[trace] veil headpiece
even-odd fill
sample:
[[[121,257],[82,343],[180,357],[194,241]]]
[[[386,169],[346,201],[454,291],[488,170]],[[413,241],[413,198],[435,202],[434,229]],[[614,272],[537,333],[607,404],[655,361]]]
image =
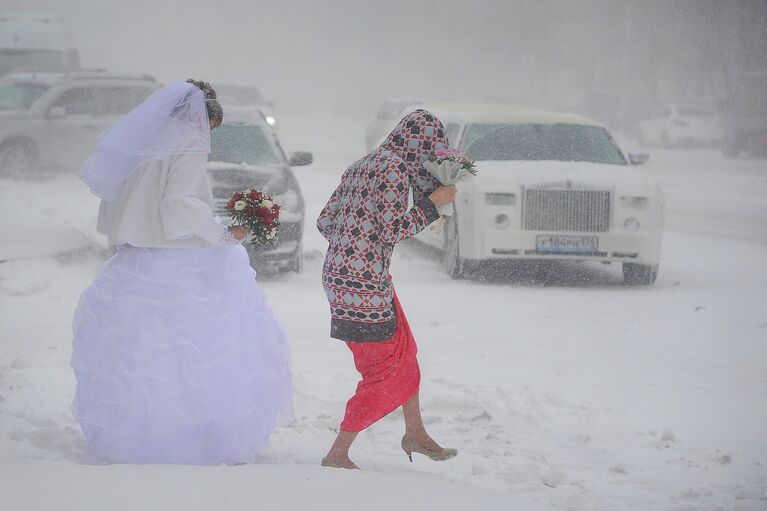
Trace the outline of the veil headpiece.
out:
[[[210,154],[210,131],[204,93],[195,85],[184,82],[174,82],[156,91],[141,104],[128,113],[113,126],[99,135],[98,146],[77,173],[94,193],[106,201],[114,201],[119,197],[124,184],[134,170],[151,160],[168,158],[180,154]]]

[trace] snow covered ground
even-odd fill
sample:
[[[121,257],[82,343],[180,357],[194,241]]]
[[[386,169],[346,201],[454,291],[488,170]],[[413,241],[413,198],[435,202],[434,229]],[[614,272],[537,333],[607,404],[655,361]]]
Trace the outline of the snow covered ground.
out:
[[[347,347],[328,338],[329,321],[319,275],[325,243],[311,225],[344,167],[359,155],[320,150],[313,166],[295,169],[308,202],[305,272],[261,280],[287,331],[292,348],[297,421],[276,431],[261,464],[235,467],[93,466],[78,464],[83,442],[69,409],[76,383],[69,367],[71,315],[81,290],[88,285],[107,253],[94,228],[97,201],[74,176],[66,175],[39,182],[0,182],[0,510],[61,509],[384,509],[763,510],[767,507],[767,161],[726,160],[714,151],[654,151],[645,171],[661,180],[667,196],[667,227],[660,275],[654,288],[624,289],[618,267],[567,265],[552,277],[495,274],[484,280],[453,281],[444,274],[436,257],[413,244],[397,248],[392,274],[420,346],[423,412],[433,437],[461,452],[455,460],[438,464],[419,457],[411,464],[398,446],[402,430],[401,414],[395,413],[361,435],[351,454],[363,472],[323,469],[317,465],[332,439],[357,378]]]

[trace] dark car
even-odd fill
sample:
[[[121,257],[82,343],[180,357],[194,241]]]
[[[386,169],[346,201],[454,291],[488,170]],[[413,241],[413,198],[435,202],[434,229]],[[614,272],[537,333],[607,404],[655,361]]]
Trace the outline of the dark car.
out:
[[[739,77],[739,83],[733,94],[722,106],[725,128],[725,132],[722,144],[722,153],[729,158],[737,156],[745,150],[753,156],[767,156],[767,72],[745,74]]]
[[[225,106],[225,122],[212,132],[208,170],[212,185],[216,214],[225,218],[227,214],[226,205],[234,192],[254,188],[271,195],[281,207],[280,222],[277,244],[268,248],[255,246],[250,243],[245,244],[253,267],[259,270],[300,271],[302,266],[302,240],[305,210],[304,198],[292,170],[292,166],[309,165],[312,161],[312,154],[307,152],[292,153],[290,159],[286,157],[275,135],[260,112],[256,110],[239,112]]]

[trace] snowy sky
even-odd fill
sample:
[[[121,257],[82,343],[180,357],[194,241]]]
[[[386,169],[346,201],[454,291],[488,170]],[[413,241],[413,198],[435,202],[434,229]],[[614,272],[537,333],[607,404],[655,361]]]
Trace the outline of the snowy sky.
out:
[[[148,72],[165,81],[193,76],[213,81],[254,81],[285,110],[323,109],[369,116],[382,98],[414,96],[507,99],[550,106],[576,104],[587,91],[621,89],[637,94],[658,94],[671,100],[692,97],[717,98],[726,91],[722,76],[741,70],[767,66],[763,50],[767,45],[767,2],[752,0],[721,2],[710,0],[665,2],[660,0],[438,1],[293,0],[281,2],[253,0],[131,0],[2,0],[2,11],[39,10],[58,13],[70,25],[84,65],[123,71]],[[657,71],[666,78],[660,86],[647,86],[648,76]]]

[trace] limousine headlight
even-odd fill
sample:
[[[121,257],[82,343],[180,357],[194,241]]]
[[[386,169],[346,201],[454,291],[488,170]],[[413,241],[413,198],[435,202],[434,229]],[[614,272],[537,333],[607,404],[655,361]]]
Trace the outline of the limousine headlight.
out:
[[[621,199],[624,206],[627,207],[639,209],[643,209],[647,206],[648,198],[643,196],[622,196]]]
[[[506,229],[510,224],[510,219],[507,215],[503,214],[501,214],[496,216],[494,220],[495,224],[496,227],[500,229]]]
[[[515,205],[516,201],[515,194],[511,193],[486,193],[486,203],[490,205],[503,205],[510,206]]]

